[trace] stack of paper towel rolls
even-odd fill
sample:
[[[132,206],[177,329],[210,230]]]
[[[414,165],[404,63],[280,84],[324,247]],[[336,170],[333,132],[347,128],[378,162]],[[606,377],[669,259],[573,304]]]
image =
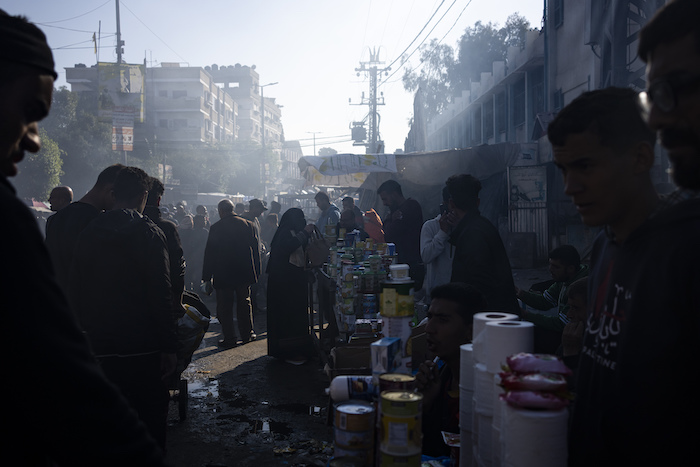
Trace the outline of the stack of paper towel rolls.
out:
[[[472,406],[471,411],[471,440],[472,452],[467,454],[468,449],[460,449],[460,460],[470,457],[468,465],[489,466],[493,465],[493,448],[492,444],[494,395],[496,388],[494,381],[495,374],[488,371],[489,355],[496,358],[504,353],[497,348],[503,345],[503,337],[497,333],[490,337],[487,332],[489,323],[506,322],[517,323],[513,329],[519,326],[519,318],[516,314],[495,311],[475,314],[473,320],[473,334],[472,359],[460,361],[460,380],[466,382],[462,374],[471,374],[472,394],[471,401],[460,398],[460,417],[464,415],[466,409],[462,410],[470,401]],[[522,339],[517,338],[518,331],[512,331],[512,340],[516,341],[517,346]],[[532,351],[531,346],[526,345],[521,351]],[[460,421],[461,428],[468,423]],[[512,348],[508,340],[508,349]],[[469,396],[463,392],[459,395]],[[463,447],[466,441],[461,441]],[[467,436],[461,435],[462,440]]]

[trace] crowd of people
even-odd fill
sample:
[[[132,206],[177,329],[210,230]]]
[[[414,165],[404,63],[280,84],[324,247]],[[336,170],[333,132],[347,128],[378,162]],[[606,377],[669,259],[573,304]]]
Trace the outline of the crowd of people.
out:
[[[470,341],[472,314],[486,309],[514,312],[557,337],[549,348],[575,369],[575,394],[570,427],[569,456],[571,466],[686,465],[692,460],[699,406],[678,390],[697,386],[694,356],[699,329],[700,240],[700,1],[672,0],[639,33],[639,57],[647,63],[647,92],[616,88],[585,92],[562,108],[546,131],[566,190],[585,224],[602,228],[594,244],[588,269],[571,245],[552,250],[549,260],[552,282],[540,290],[516,289],[506,251],[495,227],[479,213],[480,180],[468,174],[456,174],[444,182],[440,215],[424,222],[420,203],[404,196],[401,185],[393,179],[379,186],[377,194],[388,211],[382,218],[373,210],[362,213],[351,198],[342,200],[342,212],[324,191],[316,195],[320,221],[309,225],[301,208],[270,212],[261,200],[250,200],[248,210],[225,199],[217,206],[219,219],[212,223],[203,205],[193,217],[181,203],[172,213],[161,208],[162,184],[139,168],[116,165],[103,169],[91,190],[75,202],[69,187],[56,187],[51,196],[53,215],[47,223],[45,240],[29,210],[17,197],[8,177],[15,176],[25,152],[39,152],[41,145],[37,123],[49,113],[56,74],[52,53],[41,30],[22,17],[13,17],[0,10],[0,206],[8,220],[0,233],[3,264],[0,274],[8,330],[3,341],[11,374],[21,374],[29,361],[38,380],[19,393],[6,385],[5,392],[12,428],[3,439],[6,454],[22,465],[164,465],[167,379],[175,371],[178,348],[176,325],[188,287],[215,293],[225,348],[256,339],[252,312],[259,290],[267,291],[268,354],[295,364],[307,360],[313,350],[308,339],[306,249],[329,224],[356,229],[374,240],[392,243],[429,305],[426,328],[428,347],[440,360],[422,363],[417,375],[418,388],[424,394],[425,454],[443,455],[445,447],[433,434],[458,427],[454,414],[459,378],[459,346]],[[661,198],[650,179],[657,135],[669,157],[677,190]],[[10,332],[10,313],[19,311],[30,334]],[[62,381],[48,392],[40,381]],[[554,309],[545,317],[537,309]],[[266,276],[266,287],[255,289]]]

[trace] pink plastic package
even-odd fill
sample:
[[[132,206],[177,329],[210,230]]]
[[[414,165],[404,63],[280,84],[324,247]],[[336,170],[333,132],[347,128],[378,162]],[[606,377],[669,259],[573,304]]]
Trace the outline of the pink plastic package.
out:
[[[549,410],[556,410],[564,408],[569,405],[569,401],[554,394],[545,392],[531,391],[510,391],[500,396],[505,401],[511,406],[519,408]]]
[[[517,373],[553,373],[567,376],[571,375],[571,371],[557,356],[544,354],[519,353],[510,356],[506,358],[507,365],[512,372]]]
[[[527,374],[501,373],[501,386],[508,390],[544,391],[549,392],[567,391],[567,381],[563,375],[554,373],[533,373]]]

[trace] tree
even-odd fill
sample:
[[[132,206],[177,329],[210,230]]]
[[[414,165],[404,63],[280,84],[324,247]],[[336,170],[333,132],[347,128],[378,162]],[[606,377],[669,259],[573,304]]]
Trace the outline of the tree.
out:
[[[63,153],[56,142],[49,138],[46,131],[41,127],[38,132],[42,142],[42,147],[40,151],[34,154],[30,153],[25,153],[25,157],[15,181],[15,185],[19,196],[25,198],[34,198],[40,200],[46,200],[53,188],[61,184],[62,169],[63,163],[62,157]]]
[[[332,148],[328,147],[324,147],[319,149],[318,154],[320,156],[330,156],[338,154],[338,151]]]
[[[480,81],[482,72],[492,72],[493,62],[506,60],[508,48],[512,46],[524,46],[527,32],[530,28],[530,24],[525,17],[515,13],[508,17],[504,27],[491,23],[484,24],[478,20],[473,27],[467,27],[458,44],[458,51],[456,59],[452,48],[433,39],[430,43],[421,47],[420,65],[417,69],[407,66],[403,78],[404,89],[411,92],[421,89],[426,118],[429,121],[444,110],[447,105],[464,90],[468,90],[472,81]]]
[[[57,143],[62,152],[64,176],[63,183],[73,187],[75,193],[80,194],[86,192],[94,183],[99,172],[109,165],[123,161],[123,155],[111,150],[111,124],[99,121],[96,115],[96,98],[89,93],[73,93],[64,86],[54,91],[51,111],[48,117],[41,123],[49,137]]]

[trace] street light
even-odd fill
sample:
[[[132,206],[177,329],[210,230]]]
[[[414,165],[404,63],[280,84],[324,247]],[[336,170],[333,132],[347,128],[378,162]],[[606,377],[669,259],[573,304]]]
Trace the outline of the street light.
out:
[[[261,97],[260,105],[261,109],[261,139],[262,155],[260,163],[260,181],[263,185],[263,189],[266,194],[267,188],[264,179],[264,167],[265,149],[266,151],[265,142],[265,118],[264,87],[271,86],[278,84],[278,82],[274,82],[263,85],[259,85]]]

